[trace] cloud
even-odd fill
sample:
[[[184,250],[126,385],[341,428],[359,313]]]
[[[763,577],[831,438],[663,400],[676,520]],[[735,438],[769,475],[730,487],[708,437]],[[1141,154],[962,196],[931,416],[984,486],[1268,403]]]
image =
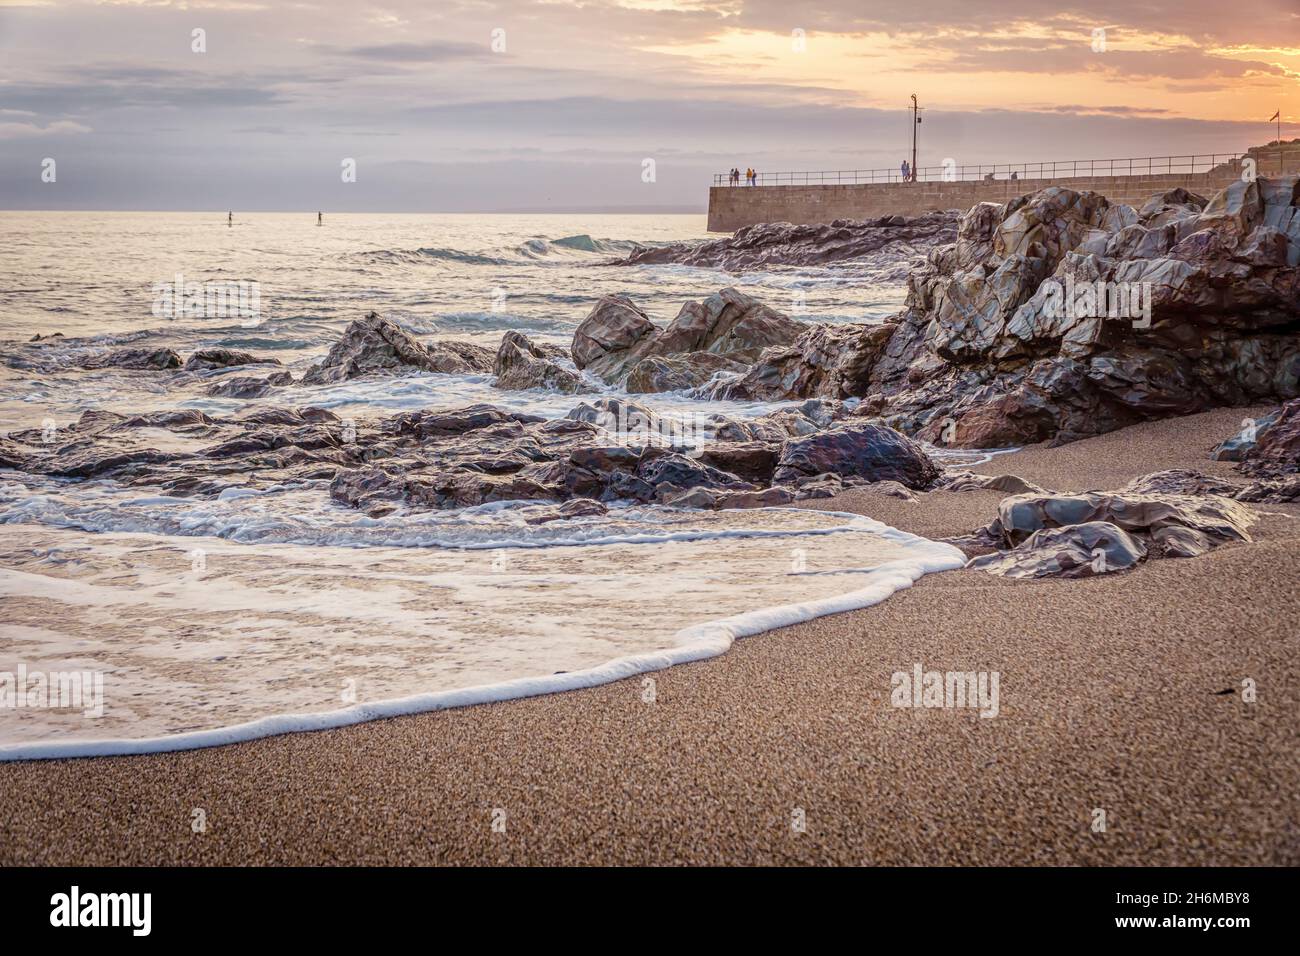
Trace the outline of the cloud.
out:
[[[358,46],[338,51],[342,55],[369,60],[392,63],[431,63],[480,58],[492,55],[486,45],[478,46],[474,44],[436,41],[425,43],[402,42],[365,46]]]
[[[56,121],[43,126],[30,122],[0,122],[0,139],[14,139],[73,134],[88,134],[93,132],[92,128],[83,124],[71,121]],[[2,111],[7,113],[12,111]]]

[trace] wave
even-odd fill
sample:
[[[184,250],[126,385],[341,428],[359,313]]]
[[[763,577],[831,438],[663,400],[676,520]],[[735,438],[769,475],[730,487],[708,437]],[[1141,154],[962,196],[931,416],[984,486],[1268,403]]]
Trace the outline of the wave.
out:
[[[927,574],[961,567],[965,558],[956,548],[902,532],[865,517],[831,512],[821,516],[846,519],[846,524],[832,530],[868,532],[905,548],[908,556],[865,568],[845,569],[857,586],[847,592],[797,603],[758,608],[684,627],[673,635],[671,648],[619,657],[591,667],[363,703],[324,712],[276,714],[222,727],[135,739],[53,740],[0,745],[0,761],[142,754],[198,749],[289,733],[339,728],[373,720],[593,687],[680,664],[716,657],[726,652],[737,639],[831,614],[860,609],[879,603]],[[53,587],[40,575],[6,570],[0,577],[0,592],[31,594]]]
[[[402,264],[418,264],[433,261],[444,261],[470,265],[504,265],[511,264],[510,260],[477,253],[472,253],[454,249],[435,247],[424,247],[413,249],[381,249],[349,254],[348,258],[364,262]]]

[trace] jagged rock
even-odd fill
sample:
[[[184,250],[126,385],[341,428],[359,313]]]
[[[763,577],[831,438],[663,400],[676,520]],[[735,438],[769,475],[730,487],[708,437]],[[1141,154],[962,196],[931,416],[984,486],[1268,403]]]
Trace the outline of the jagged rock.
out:
[[[279,360],[274,358],[259,358],[245,351],[215,347],[194,351],[184,364],[184,370],[209,370],[243,365],[260,364],[280,365]]]
[[[206,394],[213,397],[254,398],[263,397],[271,392],[274,388],[286,386],[293,383],[292,375],[288,371],[275,373],[267,377],[241,376],[224,378],[208,388]]]
[[[1239,501],[1270,503],[1285,503],[1300,500],[1300,473],[1273,478],[1260,479],[1249,484],[1240,490],[1234,497]]]
[[[1273,415],[1267,427],[1257,431],[1255,445],[1244,453],[1240,467],[1247,473],[1260,478],[1273,478],[1300,472],[1300,399],[1287,402]]]
[[[683,391],[699,388],[709,382],[720,372],[744,373],[745,366],[726,357],[708,352],[693,352],[679,357],[649,356],[638,361],[628,371],[624,386],[630,393],[654,393],[670,391]]]
[[[853,476],[870,481],[895,480],[913,489],[925,489],[931,486],[942,472],[917,443],[891,428],[868,423],[864,424],[841,424],[831,429],[801,438],[788,439],[783,445],[772,479],[779,484],[794,481],[801,477],[833,473],[845,477]]]
[[[848,324],[815,326],[805,330],[793,344],[766,350],[747,373],[717,389],[712,398],[740,398],[771,401],[816,396],[836,398],[864,394],[873,367],[895,331],[895,324],[864,325]]]
[[[1155,197],[1139,211],[1057,186],[1000,206],[982,203],[963,216],[955,245],[934,249],[910,278],[907,305],[858,394],[870,396],[876,415],[907,433],[956,447],[1004,447],[1048,440],[1058,444],[1143,421],[1216,407],[1294,398],[1300,387],[1300,178],[1285,177],[1238,184],[1205,202],[1184,190]]]
[[[612,357],[629,351],[644,339],[655,334],[657,329],[643,311],[626,296],[621,294],[602,297],[575,331],[571,352],[574,363],[579,370],[585,370],[592,366],[593,373],[605,379],[607,370],[619,367]]]
[[[1176,469],[1153,473],[1133,479],[1121,490],[1126,493],[1141,494],[1168,494],[1189,496],[1214,495],[1233,497],[1239,489],[1238,484],[1196,471]]]
[[[606,296],[599,301],[573,334],[572,356],[576,366],[611,384],[625,384],[638,364],[648,359],[673,359],[677,365],[649,366],[638,374],[637,383],[652,383],[662,372],[704,381],[720,368],[755,362],[765,347],[792,343],[805,326],[730,287],[700,302],[687,302],[669,325],[660,331],[626,296]]]
[[[124,348],[88,355],[80,361],[81,366],[87,369],[117,368],[143,370],[167,370],[180,368],[182,364],[179,354],[170,349]]]
[[[493,354],[480,346],[446,340],[428,348],[388,319],[372,312],[362,319],[353,321],[321,362],[307,371],[302,380],[305,385],[330,384],[373,373],[391,373],[412,370],[447,373],[487,372],[492,368]]]
[[[914,218],[891,216],[868,220],[837,220],[829,224],[797,225],[782,222],[759,224],[742,228],[731,237],[702,243],[676,243],[659,247],[638,249],[616,264],[633,265],[676,263],[727,270],[731,272],[748,271],[772,265],[815,265],[852,260],[888,258],[892,260],[904,259],[934,245],[955,239],[957,216],[951,212],[937,212]]]
[[[536,388],[572,393],[588,390],[580,377],[559,365],[553,359],[554,352],[549,354],[518,331],[509,331],[504,336],[494,359],[493,372],[497,376],[495,385],[499,388],[522,390]]]
[[[1147,549],[1143,542],[1112,523],[1101,521],[1039,529],[1015,547],[1003,552],[972,558],[965,567],[1012,578],[1045,577],[1079,578],[1130,569],[1147,556]]]

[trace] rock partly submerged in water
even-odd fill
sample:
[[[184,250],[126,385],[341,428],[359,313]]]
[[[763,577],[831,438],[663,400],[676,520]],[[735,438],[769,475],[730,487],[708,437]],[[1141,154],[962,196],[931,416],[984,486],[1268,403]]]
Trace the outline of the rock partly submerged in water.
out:
[[[483,373],[491,370],[494,356],[490,350],[467,343],[444,340],[427,347],[389,319],[373,312],[350,324],[322,361],[307,371],[302,380],[305,385],[331,384],[374,373],[388,374],[413,370],[446,373]]]
[[[702,386],[721,371],[744,372],[769,346],[790,344],[799,336],[806,326],[730,287],[700,302],[686,302],[670,324],[661,330],[626,296],[603,296],[575,331],[571,352],[575,365],[609,384],[621,385],[631,391],[664,391]]]
[[[239,366],[264,364],[281,365],[278,359],[267,357],[258,357],[246,351],[216,347],[197,350],[189,356],[184,365],[186,371],[196,371],[211,370]]]
[[[1055,186],[999,204],[979,203],[961,217],[955,243],[935,248],[909,278],[907,305],[897,317],[875,325],[804,325],[793,338],[774,343],[756,359],[726,354],[744,368],[702,370],[694,377],[658,375],[678,386],[704,378],[698,392],[710,397],[767,400],[858,397],[885,423],[939,445],[988,448],[1075,440],[1140,422],[1219,407],[1291,399],[1300,394],[1300,178],[1293,176],[1232,185],[1207,201],[1183,189],[1156,196],[1139,208],[1111,203],[1101,195]],[[643,313],[634,337],[615,350],[619,361],[642,354],[658,336]]]
[[[820,433],[831,437],[822,446],[815,435],[780,442],[716,442],[697,450],[665,440],[655,429],[623,428],[630,418],[649,413],[606,398],[593,405],[580,404],[568,418],[549,420],[483,404],[456,409],[410,411],[377,421],[341,419],[322,409],[255,409],[238,418],[213,418],[196,413],[131,417],[90,411],[52,436],[38,428],[9,435],[0,450],[4,463],[33,474],[113,480],[125,485],[154,487],[173,495],[214,496],[234,487],[258,489],[288,482],[327,481],[334,500],[375,515],[402,506],[415,509],[464,507],[505,500],[620,500],[694,507],[754,507],[831,494],[848,485],[897,479],[915,489],[933,481],[940,471],[914,443],[889,429],[868,425]],[[158,443],[157,429],[172,430],[188,440]]]
[[[828,224],[795,225],[787,222],[757,224],[740,229],[731,237],[700,243],[675,243],[664,246],[638,249],[616,264],[637,265],[670,263],[727,270],[732,272],[759,269],[772,265],[823,265],[854,260],[884,261],[888,264],[902,263],[936,245],[953,241],[956,236],[957,212],[933,212],[919,217],[889,216],[866,220],[837,220]]]
[[[78,364],[87,369],[119,368],[123,369],[161,371],[177,369],[182,367],[181,357],[174,350],[165,348],[152,349],[146,348],[120,348],[107,351],[92,353],[81,358]]]
[[[495,386],[499,388],[519,390],[532,389],[543,389],[568,393],[576,393],[590,390],[580,376],[561,366],[556,360],[563,354],[561,349],[537,346],[526,336],[516,331],[509,331],[504,335],[494,359],[493,372],[496,376]]]
[[[292,374],[283,370],[264,377],[248,376],[237,376],[222,378],[207,389],[206,394],[213,397],[222,397],[246,399],[265,397],[275,389],[293,384]]]

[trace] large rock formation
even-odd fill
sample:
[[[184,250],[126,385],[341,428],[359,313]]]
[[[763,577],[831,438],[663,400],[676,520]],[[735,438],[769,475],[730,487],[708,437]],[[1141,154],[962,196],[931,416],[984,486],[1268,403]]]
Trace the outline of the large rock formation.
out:
[[[981,203],[962,216],[956,243],[935,249],[910,277],[907,306],[897,319],[875,328],[812,327],[794,342],[769,350],[745,373],[714,385],[713,394],[738,398],[865,397],[864,412],[935,443],[964,447],[1000,447],[1040,441],[1065,442],[1142,421],[1220,406],[1290,399],[1300,393],[1300,180],[1290,177],[1233,184],[1208,201],[1181,189],[1157,196],[1138,209],[1110,203],[1101,195],[1054,187],[1001,204]]]

